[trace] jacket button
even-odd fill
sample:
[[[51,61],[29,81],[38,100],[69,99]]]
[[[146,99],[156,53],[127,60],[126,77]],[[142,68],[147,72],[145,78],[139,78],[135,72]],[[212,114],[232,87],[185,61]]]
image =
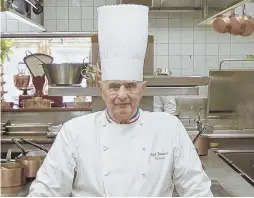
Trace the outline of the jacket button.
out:
[[[141,121],[140,126],[143,126],[143,122],[142,123]]]
[[[108,147],[104,146],[103,149],[104,151],[108,150]]]
[[[106,127],[106,124],[105,123],[101,126]]]
[[[144,173],[142,173],[142,176],[145,177],[147,175]]]
[[[143,148],[141,149],[144,151],[147,149]]]
[[[109,176],[109,173],[108,172],[103,175],[108,176]]]

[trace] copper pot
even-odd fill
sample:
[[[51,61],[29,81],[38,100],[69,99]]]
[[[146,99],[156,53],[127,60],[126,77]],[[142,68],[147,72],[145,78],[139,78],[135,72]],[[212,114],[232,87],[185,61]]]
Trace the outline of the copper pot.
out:
[[[11,139],[17,146],[22,152],[22,155],[17,157],[16,157],[15,161],[18,163],[23,165],[24,167],[25,165],[25,177],[28,178],[35,178],[39,169],[42,164],[45,157],[46,156],[26,156],[27,153],[26,153],[24,149],[18,142],[15,138],[11,138]]]
[[[209,144],[209,136],[205,135],[201,135],[198,139],[195,144],[195,148],[197,149],[197,152],[199,156],[203,156],[208,154]],[[192,136],[192,141],[195,137],[196,136]]]
[[[237,15],[234,10],[233,10],[231,15],[229,17],[231,26],[229,30],[229,33],[233,35],[239,35],[244,32],[246,25],[244,22],[244,18],[243,20],[242,16]]]
[[[26,71],[25,69],[21,69],[19,68],[21,64],[25,64],[23,63],[19,63],[18,66],[18,74],[14,75],[13,79],[14,81],[14,86],[18,89],[27,88],[29,85],[30,79],[30,75],[26,75],[26,73],[25,75]]]
[[[229,29],[230,29],[231,25],[229,17],[228,17],[225,15],[220,15],[222,16],[218,16],[213,22],[213,26],[214,30],[218,32],[219,33],[228,33]]]
[[[25,184],[25,166],[19,163],[13,163],[9,162],[11,163],[1,163],[1,188],[6,187],[8,187],[21,186]]]
[[[23,108],[51,108],[52,101],[48,99],[44,99],[41,97],[33,97],[35,98],[24,100],[22,101],[23,105]]]
[[[254,19],[250,16],[246,14],[246,7],[244,4],[243,9],[243,15],[242,17],[244,21],[245,25],[246,26],[244,30],[241,34],[241,36],[250,36],[254,31]]]
[[[43,162],[43,157],[39,156],[21,156],[16,158],[16,162],[21,164],[25,166],[25,177],[28,178],[35,178],[39,169],[41,166]]]

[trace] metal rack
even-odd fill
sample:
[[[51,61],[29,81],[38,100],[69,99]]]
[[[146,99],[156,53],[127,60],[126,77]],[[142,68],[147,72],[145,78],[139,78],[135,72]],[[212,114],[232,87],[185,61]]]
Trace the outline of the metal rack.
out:
[[[168,96],[174,96],[193,95],[199,95],[199,88],[197,87],[146,87],[144,91],[144,95],[142,96],[163,96],[167,95]],[[49,95],[54,96],[100,96],[100,93],[99,88],[93,87],[68,87],[54,86],[50,86],[48,92]]]

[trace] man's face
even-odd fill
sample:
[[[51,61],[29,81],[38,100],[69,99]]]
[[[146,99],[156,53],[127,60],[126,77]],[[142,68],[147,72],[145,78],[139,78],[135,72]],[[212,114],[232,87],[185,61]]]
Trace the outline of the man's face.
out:
[[[101,93],[104,100],[110,112],[112,117],[118,121],[123,121],[124,122],[129,120],[135,113],[138,107],[141,98],[143,94],[143,91],[146,85],[146,82],[126,81],[104,81],[100,83]]]

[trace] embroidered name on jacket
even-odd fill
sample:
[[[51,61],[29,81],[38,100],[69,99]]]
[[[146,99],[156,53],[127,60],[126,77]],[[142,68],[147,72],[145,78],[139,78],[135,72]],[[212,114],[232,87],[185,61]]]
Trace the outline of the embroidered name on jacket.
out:
[[[154,158],[156,160],[164,160],[168,154],[168,152],[152,152],[154,153],[150,153],[150,156]]]

